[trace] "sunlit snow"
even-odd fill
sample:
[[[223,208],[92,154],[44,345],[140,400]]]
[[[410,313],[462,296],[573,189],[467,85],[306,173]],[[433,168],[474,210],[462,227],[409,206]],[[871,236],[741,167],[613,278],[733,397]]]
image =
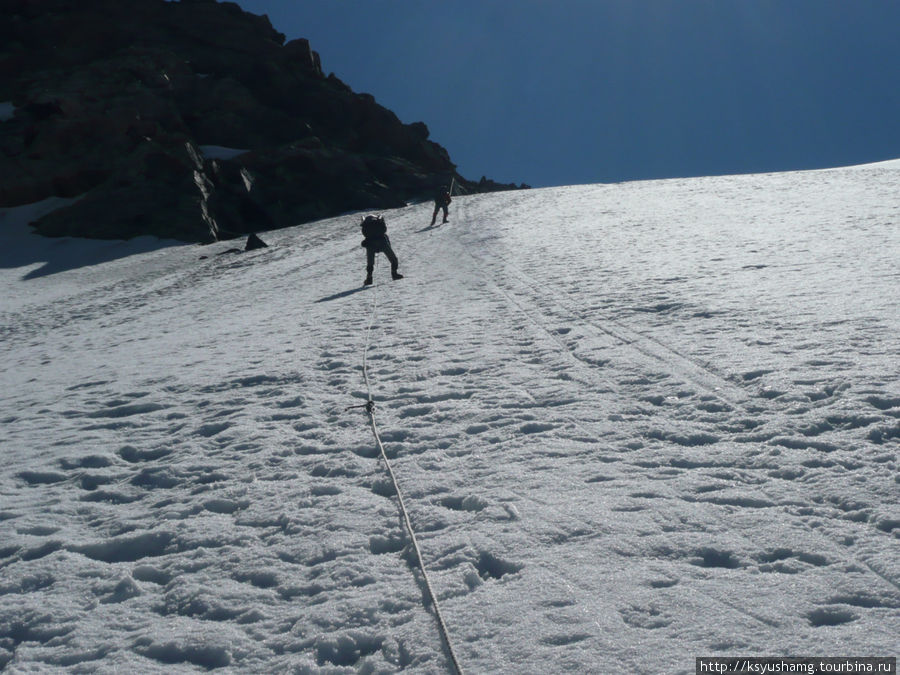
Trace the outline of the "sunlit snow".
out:
[[[370,321],[368,364],[379,425],[461,666],[468,673],[693,673],[697,655],[896,656],[900,629],[900,381],[900,162],[822,171],[580,186],[454,197],[448,224],[429,227],[432,204],[384,213],[405,280],[392,282],[383,258],[367,289],[357,214],[261,235],[270,248],[217,257],[231,242],[208,247],[38,238],[23,231],[28,209],[4,210],[0,430],[4,463],[0,488],[0,666],[15,672],[49,670],[162,673],[218,668],[238,672],[356,673],[447,672],[448,661],[401,523],[396,498],[361,408],[367,396],[361,370]]]

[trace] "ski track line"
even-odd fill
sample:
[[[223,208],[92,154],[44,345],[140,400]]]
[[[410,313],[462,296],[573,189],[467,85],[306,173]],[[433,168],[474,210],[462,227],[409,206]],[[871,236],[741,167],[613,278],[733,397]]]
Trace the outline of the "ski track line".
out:
[[[707,364],[701,363],[654,338],[640,333],[609,317],[603,317],[608,325],[600,325],[589,319],[580,310],[573,308],[571,298],[548,283],[538,282],[502,255],[495,253],[489,256],[504,263],[504,271],[512,271],[523,282],[514,286],[514,292],[540,300],[542,296],[554,301],[555,307],[566,310],[577,325],[583,328],[587,326],[603,333],[645,357],[665,366],[667,371],[686,382],[698,386],[731,408],[740,408],[746,411],[748,399],[744,391],[734,386],[728,379],[716,372]],[[488,263],[488,257],[472,251],[471,245],[459,238],[469,254],[484,263]],[[460,219],[466,228],[466,234],[473,235],[472,222],[464,216]],[[679,364],[679,368],[673,368],[673,361]],[[570,352],[572,347],[565,345]],[[547,333],[552,332],[544,326]],[[588,365],[596,367],[585,360]]]
[[[508,291],[499,286],[489,277],[482,273],[485,284],[491,287],[495,293],[501,296],[533,325],[560,347],[559,353],[570,359],[580,372],[581,376],[570,374],[573,380],[578,381],[590,388],[596,393],[614,393],[620,398],[626,398],[631,395],[626,393],[621,386],[598,374],[598,368],[597,364],[581,357],[553,330],[547,327],[546,323],[534,317],[533,312]],[[583,422],[569,415],[563,413],[562,417],[589,436],[597,436],[594,432],[587,428]],[[731,411],[735,411],[735,405],[729,400],[717,397]],[[469,250],[468,246],[464,244],[465,250],[475,261],[480,258]],[[711,393],[707,387],[702,387],[707,393]]]
[[[565,301],[561,300],[559,292],[548,284],[542,284],[533,280],[524,272],[501,256],[496,257],[504,263],[504,269],[513,271],[523,282],[516,287],[514,292],[525,295],[530,293],[532,298],[539,298],[543,295],[551,297],[556,303],[556,307],[565,310],[579,327],[593,329],[613,338],[641,355],[663,365],[666,371],[688,384],[695,385],[730,408],[747,410],[746,405],[747,399],[743,392],[735,389],[725,378],[715,373],[708,367],[698,363],[654,338],[646,336],[626,327],[612,319],[605,317],[609,325],[601,325],[592,320],[587,319],[582,312],[574,309]]]
[[[567,343],[554,331],[547,327],[545,323],[536,318],[530,310],[511,294],[496,283],[493,278],[485,274],[483,270],[483,265],[479,265],[478,269],[485,284],[491,287],[494,293],[504,298],[509,305],[514,305],[516,311],[524,316],[529,322],[561,348],[561,352],[588,378],[581,379],[581,383],[589,387],[595,387],[598,393],[622,393],[621,387],[608,378],[598,374],[596,364],[581,357],[574,353]],[[456,240],[462,245],[462,251],[476,261],[482,260],[479,256],[471,251],[470,247],[460,240]],[[565,417],[588,435],[594,435],[591,431],[585,428],[582,423],[571,416]],[[532,401],[536,401],[532,396],[528,394]]]

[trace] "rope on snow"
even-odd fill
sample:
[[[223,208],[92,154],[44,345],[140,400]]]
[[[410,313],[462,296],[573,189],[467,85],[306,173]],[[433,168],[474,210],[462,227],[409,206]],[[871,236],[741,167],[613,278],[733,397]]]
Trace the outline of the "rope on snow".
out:
[[[364,408],[367,415],[377,445],[394,487],[403,521],[410,537],[428,594],[430,598],[440,633],[449,659],[455,672],[459,675],[463,673],[453,648],[448,629],[441,613],[436,593],[434,591],[429,578],[415,532],[411,523],[402,493],[394,472],[386,454],[375,419],[375,402],[372,397],[371,385],[368,370],[368,354],[370,343],[371,332],[377,313],[377,282],[373,287],[373,300],[369,323],[366,330],[366,334],[362,368],[367,394],[367,402],[362,405],[349,407],[346,409]]]

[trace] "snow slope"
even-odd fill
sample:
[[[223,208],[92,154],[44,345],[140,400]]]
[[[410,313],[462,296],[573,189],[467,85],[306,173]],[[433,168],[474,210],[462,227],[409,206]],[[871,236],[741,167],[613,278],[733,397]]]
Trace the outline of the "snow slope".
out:
[[[693,673],[696,655],[897,655],[900,630],[900,382],[900,162],[824,171],[567,187],[454,198],[449,224],[429,228],[431,205],[417,205],[385,214],[406,280],[392,283],[382,258],[373,288],[361,289],[365,262],[355,215],[262,235],[271,248],[238,255],[211,255],[224,248],[38,239],[15,227],[25,211],[6,210],[4,232],[25,253],[3,257],[0,519],[0,664],[10,672],[189,672],[213,667],[238,672],[447,672],[448,662],[404,533],[394,492],[361,408],[367,396],[361,370],[365,346],[378,422],[461,665],[469,673]]]

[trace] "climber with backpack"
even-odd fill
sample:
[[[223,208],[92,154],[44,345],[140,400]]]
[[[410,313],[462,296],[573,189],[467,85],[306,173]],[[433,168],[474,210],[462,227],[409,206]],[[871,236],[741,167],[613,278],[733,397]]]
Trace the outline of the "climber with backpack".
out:
[[[394,280],[402,279],[403,275],[398,272],[398,260],[391,247],[390,241],[387,235],[387,229],[383,216],[366,215],[361,222],[361,228],[364,239],[361,245],[367,252],[367,274],[363,286],[373,284],[372,277],[376,253],[383,252],[391,264],[391,275]]]

